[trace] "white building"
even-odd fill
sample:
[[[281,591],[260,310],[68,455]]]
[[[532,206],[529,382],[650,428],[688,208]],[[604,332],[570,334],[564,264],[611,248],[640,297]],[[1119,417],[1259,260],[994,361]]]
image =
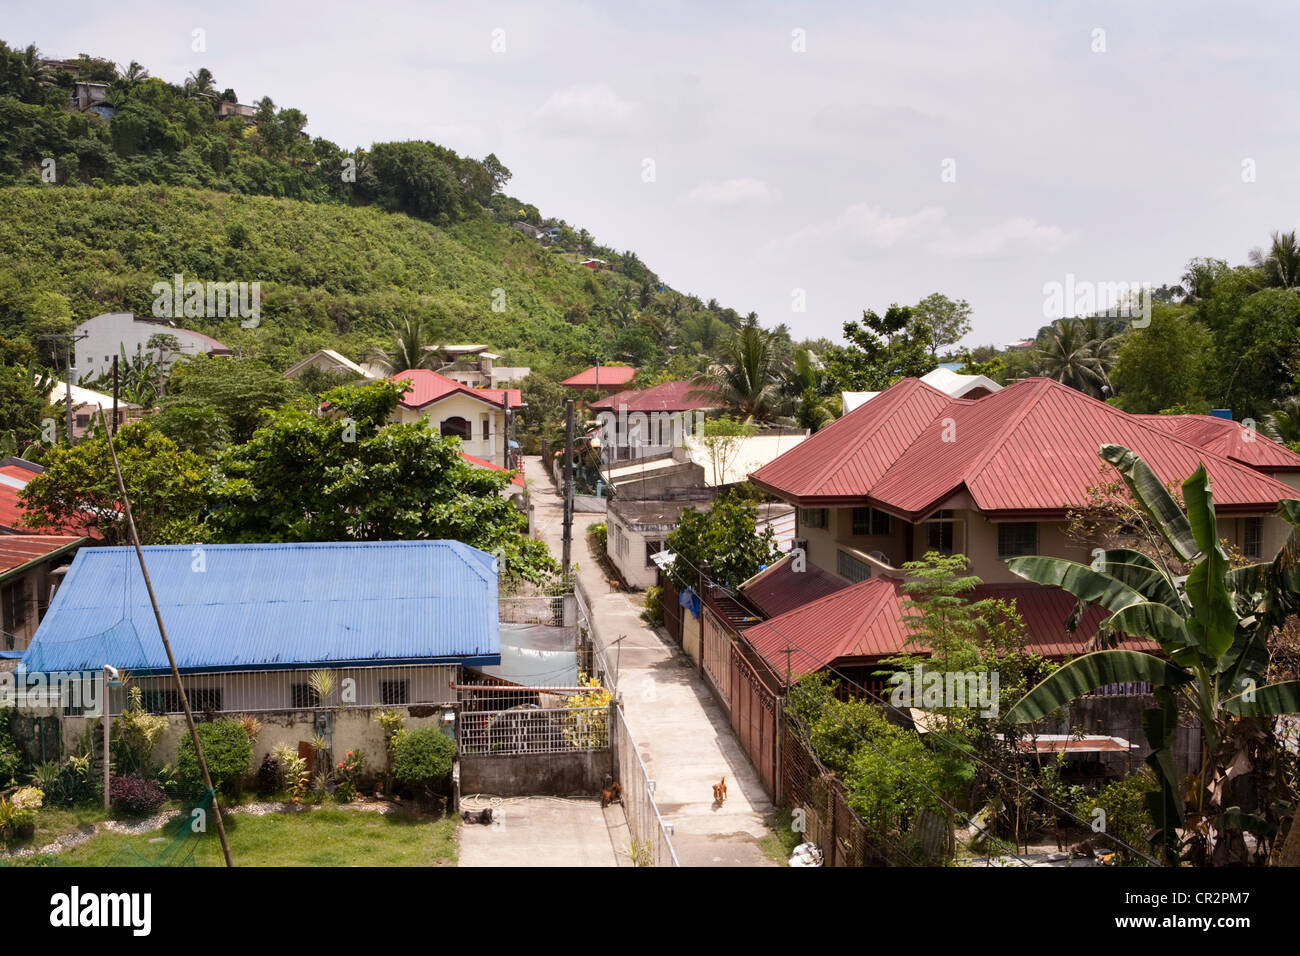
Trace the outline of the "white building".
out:
[[[170,325],[168,320],[120,312],[100,314],[78,325],[76,331],[79,338],[75,345],[75,367],[78,377],[83,380],[111,373],[113,358],[124,350],[129,360],[138,351],[168,366],[178,357],[201,354],[212,355],[231,355],[231,349],[205,334]],[[173,335],[179,344],[179,352],[160,353],[156,348],[149,348],[148,343],[151,337],[158,334]]]
[[[989,377],[982,375],[965,375],[940,367],[933,370],[920,377],[921,381],[952,398],[965,398],[976,399],[999,391],[1003,388]],[[848,414],[881,393],[877,392],[846,392],[841,393],[843,414]]]

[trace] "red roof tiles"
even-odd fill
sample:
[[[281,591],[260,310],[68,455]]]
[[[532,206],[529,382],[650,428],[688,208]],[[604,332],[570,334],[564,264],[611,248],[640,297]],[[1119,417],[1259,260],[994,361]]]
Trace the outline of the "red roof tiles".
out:
[[[1150,425],[1169,432],[1205,450],[1265,472],[1300,472],[1300,456],[1256,431],[1237,422],[1212,416],[1188,415],[1135,415]]]
[[[706,386],[699,386],[685,381],[670,381],[642,390],[623,390],[590,404],[592,411],[611,411],[617,413],[625,407],[627,412],[676,412],[716,408],[722,404],[719,399],[711,397]]]
[[[754,473],[750,480],[775,494],[804,505],[841,502],[871,504],[912,520],[922,518],[956,493],[965,489],[978,511],[1002,516],[1058,514],[1087,502],[1088,488],[1097,485],[1103,463],[1097,454],[1100,444],[1119,444],[1136,451],[1164,482],[1182,482],[1203,460],[1212,479],[1216,506],[1226,512],[1272,510],[1279,499],[1295,496],[1295,490],[1240,463],[1197,446],[1150,423],[1046,378],[1020,381],[978,401],[952,400],[914,379],[905,379]]]

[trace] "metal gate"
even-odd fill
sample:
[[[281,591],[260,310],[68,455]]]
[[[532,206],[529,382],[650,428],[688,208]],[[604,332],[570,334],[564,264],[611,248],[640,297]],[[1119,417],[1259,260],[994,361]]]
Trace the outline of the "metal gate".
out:
[[[731,656],[732,642],[730,629],[707,606],[703,606],[701,619],[702,625],[702,669],[709,683],[725,706],[729,709],[731,697]]]
[[[670,577],[661,573],[660,578],[662,584],[661,601],[665,628],[674,641],[680,645],[682,641],[682,618],[684,610],[679,603],[679,595],[675,585]]]

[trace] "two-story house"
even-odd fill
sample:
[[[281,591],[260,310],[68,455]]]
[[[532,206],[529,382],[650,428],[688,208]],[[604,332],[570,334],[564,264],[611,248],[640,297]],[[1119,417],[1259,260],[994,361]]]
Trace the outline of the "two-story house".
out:
[[[389,377],[390,381],[409,381],[412,386],[404,395],[391,420],[397,422],[426,420],[443,435],[454,436],[461,440],[463,452],[494,466],[513,467],[517,465],[511,444],[515,415],[523,406],[519,389],[470,388],[432,370],[417,369],[400,372]]]

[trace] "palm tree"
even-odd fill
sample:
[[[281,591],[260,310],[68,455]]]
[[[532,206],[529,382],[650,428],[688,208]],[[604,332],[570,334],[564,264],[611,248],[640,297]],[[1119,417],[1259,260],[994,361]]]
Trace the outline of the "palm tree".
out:
[[[1290,396],[1283,399],[1275,410],[1265,415],[1261,429],[1267,437],[1279,443],[1284,444],[1294,449],[1300,446],[1300,396]]]
[[[200,98],[212,104],[217,100],[218,96],[215,86],[215,80],[212,72],[205,67],[200,69],[195,73],[191,73],[185,82],[185,92],[192,98]]]
[[[837,415],[839,398],[824,393],[825,374],[822,364],[815,353],[807,349],[796,349],[791,365],[785,369],[781,382],[781,391],[786,401],[786,410],[798,426],[815,431],[834,420]]]
[[[1040,374],[1094,397],[1104,394],[1103,390],[1109,388],[1108,370],[1098,352],[1099,344],[1091,337],[1084,322],[1077,319],[1057,319],[1048,330],[1045,343],[1036,349],[1035,358]]]
[[[711,372],[697,377],[693,383],[698,389],[687,394],[688,398],[717,398],[721,404],[733,410],[746,422],[766,420],[778,414],[782,404],[773,347],[769,333],[751,324],[734,333],[723,343],[720,351],[722,362]]]
[[[1006,715],[1011,723],[1030,723],[1105,685],[1142,681],[1152,686],[1157,707],[1144,713],[1142,722],[1152,752],[1147,758],[1161,789],[1147,798],[1167,864],[1177,864],[1186,849],[1193,861],[1223,864],[1267,861],[1266,845],[1277,832],[1277,803],[1265,748],[1276,745],[1268,717],[1300,711],[1300,680],[1257,687],[1269,662],[1267,642],[1272,631],[1300,608],[1300,571],[1287,548],[1271,563],[1232,569],[1218,538],[1210,481],[1203,465],[1182,484],[1185,512],[1150,468],[1131,450],[1115,445],[1102,445],[1099,455],[1118,470],[1133,498],[1189,573],[1157,552],[1155,557],[1130,549],[1097,550],[1091,566],[1045,556],[1011,558],[1006,564],[1015,574],[1041,585],[1062,587],[1083,602],[1095,602],[1111,613],[1098,630],[1099,644],[1118,633],[1152,639],[1162,655],[1116,649],[1097,650],[1070,661],[1031,690]],[[1202,734],[1202,759],[1190,790],[1195,817],[1185,820],[1184,789],[1175,778],[1172,749],[1180,706],[1196,718]],[[1300,500],[1288,499],[1279,503],[1279,514],[1300,526]],[[1243,838],[1245,831],[1257,837],[1253,859]]]
[[[394,336],[393,347],[387,350],[380,350],[377,355],[380,363],[391,374],[407,370],[430,368],[435,355],[426,348],[431,344],[426,336],[422,318],[406,318],[400,325],[390,322],[389,327]]]
[[[1297,234],[1295,230],[1288,232],[1273,232],[1268,252],[1258,248],[1251,251],[1249,257],[1251,264],[1262,273],[1268,286],[1290,289],[1300,285],[1300,244],[1297,240]]]
[[[111,90],[114,105],[116,106],[126,102],[143,81],[149,77],[149,71],[136,61],[132,60],[129,65],[111,85]]]

